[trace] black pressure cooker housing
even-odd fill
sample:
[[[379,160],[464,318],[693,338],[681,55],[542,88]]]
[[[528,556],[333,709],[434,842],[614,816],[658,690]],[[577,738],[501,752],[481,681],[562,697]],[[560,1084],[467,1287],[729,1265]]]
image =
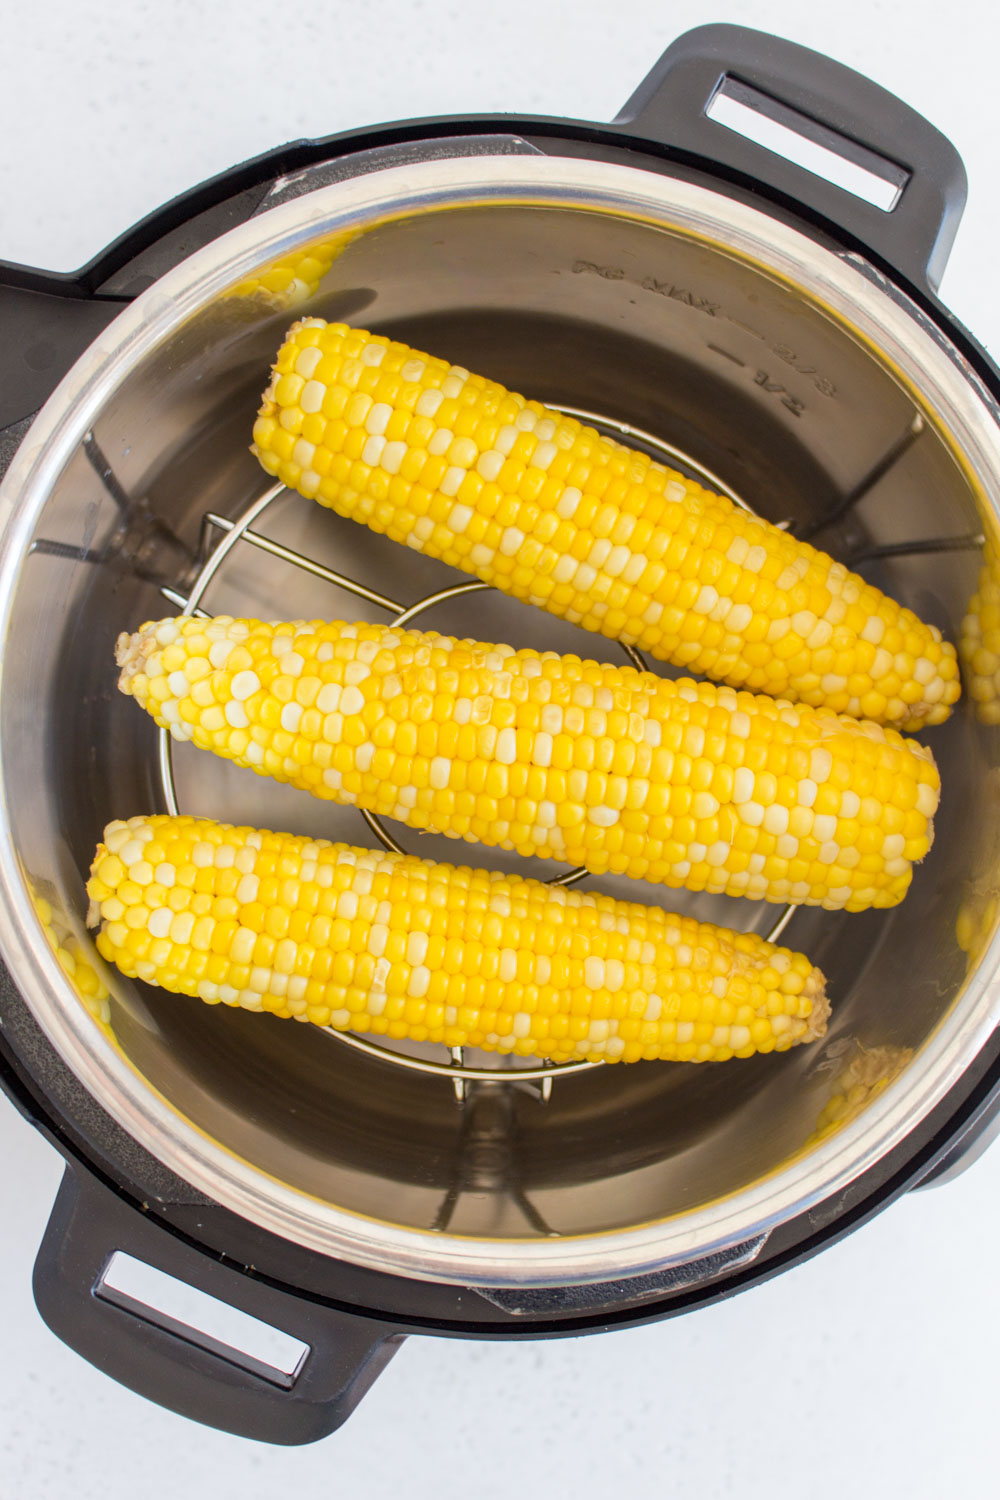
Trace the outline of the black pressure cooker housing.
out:
[[[958,1086],[905,1142],[835,1197],[772,1231],[763,1252],[748,1265],[721,1254],[695,1264],[613,1284],[489,1290],[393,1276],[322,1256],[260,1230],[177,1178],[106,1114],[44,1038],[7,971],[0,974],[0,1083],[18,1108],[66,1158],[65,1175],[36,1264],[34,1291],[41,1314],[57,1335],[107,1373],[174,1411],[237,1433],[288,1445],[315,1440],[341,1424],[405,1335],[419,1332],[482,1338],[535,1338],[598,1331],[666,1318],[734,1294],[803,1260],[858,1226],[905,1190],[953,1175],[988,1143],[1000,1122],[1000,1038],[994,1037]],[[919,305],[999,400],[1000,375],[985,353],[939,302],[935,289],[965,201],[965,174],[954,148],[919,116],[864,78],[787,42],[736,27],[711,25],[687,34],[670,47],[612,125],[512,115],[423,119],[290,144],[226,172],[157,210],[73,276],[0,263],[0,319],[5,333],[0,375],[0,475],[6,469],[35,414],[73,362],[131,300],[180,261],[253,215],[275,182],[327,163],[330,181],[378,167],[391,147],[394,164],[462,148],[495,155],[513,135],[546,155],[597,158],[712,186],[837,247],[858,252]],[[911,173],[904,213],[885,213],[705,119],[705,106],[727,76],[797,113],[799,130],[862,160],[874,153]],[[288,1380],[124,1297],[94,1295],[115,1250],[124,1250],[300,1338],[312,1351]]]

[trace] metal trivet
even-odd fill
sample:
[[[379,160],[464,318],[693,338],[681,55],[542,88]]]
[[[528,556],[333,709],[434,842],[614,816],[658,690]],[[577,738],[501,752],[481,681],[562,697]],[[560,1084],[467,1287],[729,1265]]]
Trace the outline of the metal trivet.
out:
[[[395,625],[409,625],[433,607],[463,595],[489,591],[490,585],[473,580],[438,590],[407,606],[260,533],[253,525],[287,488],[281,483],[272,485],[235,520],[209,511],[202,521],[199,569],[186,592],[164,585],[159,592],[183,614],[210,619],[209,612],[201,608],[201,600],[233,551],[243,542],[392,614]],[[605,1065],[600,1061],[541,1062],[525,1065],[515,1056],[497,1055],[494,1062],[475,1065],[466,1062],[464,1047],[448,1049],[441,1044],[420,1044],[451,1056],[440,1061],[398,1050],[391,1039],[375,1042],[365,1035],[323,1028],[340,1042],[380,1059],[411,1070],[451,1078],[457,1098],[464,1101],[469,1081],[534,1084],[542,1101],[549,1100],[554,1077],[583,1073]],[[677,448],[636,427],[574,407],[550,404],[552,410],[575,418],[647,452],[731,499],[737,506],[753,514],[750,506],[716,475]],[[172,815],[179,812],[172,763],[172,740],[167,730],[159,730],[158,767],[165,806]],[[357,809],[372,833],[387,850],[400,854],[408,853],[378,817],[364,809]],[[797,907],[791,904],[782,911],[764,936],[774,942],[781,936]],[[571,887],[590,873],[580,866],[549,879],[546,883]],[[618,643],[629,661],[640,670],[648,670],[645,659],[633,646]],[[213,545],[212,537],[217,531],[223,534]]]

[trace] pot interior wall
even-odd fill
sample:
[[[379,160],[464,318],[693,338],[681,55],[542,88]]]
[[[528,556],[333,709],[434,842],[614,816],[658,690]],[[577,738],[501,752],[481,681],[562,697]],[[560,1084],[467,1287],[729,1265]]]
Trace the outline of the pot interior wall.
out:
[[[960,992],[967,960],[954,941],[958,909],[989,885],[996,835],[992,733],[976,724],[966,702],[947,726],[929,732],[945,784],[936,844],[902,908],[878,915],[797,911],[782,941],[809,952],[827,973],[834,1011],[827,1043],[721,1067],[652,1064],[604,1068],[557,1080],[547,1101],[531,1083],[475,1086],[460,1104],[450,1084],[374,1060],[311,1028],[199,1004],[110,976],[112,1024],[122,1047],[149,1081],[195,1124],[262,1170],[325,1201],[409,1226],[508,1236],[615,1229],[685,1211],[755,1181],[804,1145],[854,1044],[918,1049]],[[543,399],[636,424],[708,466],[766,518],[806,525],[864,484],[892,452],[899,456],[818,543],[847,561],[864,545],[982,531],[970,485],[932,417],[914,433],[915,403],[874,353],[795,291],[725,250],[654,226],[589,212],[498,204],[404,218],[352,239],[296,313],[345,319],[398,336]],[[46,885],[79,924],[86,867],[107,820],[163,808],[154,725],[115,689],[114,637],[172,609],[158,589],[190,582],[205,512],[235,517],[268,483],[246,448],[258,397],[291,312],[236,294],[205,308],[119,386],[51,492],[22,572],[7,649],[2,725],[6,798],[26,876]],[[408,604],[458,575],[289,494],[269,508],[258,529]],[[357,812],[324,804],[181,746],[174,753],[181,810],[369,844],[372,838]],[[271,617],[383,617],[371,607],[240,543],[205,596],[206,609]],[[451,602],[425,618],[436,629],[617,660],[616,646],[493,593]],[[974,549],[864,564],[863,572],[956,639],[982,560]],[[602,880],[601,887],[731,925],[767,931],[776,908]],[[497,867],[525,866],[502,853],[393,829],[419,853]]]

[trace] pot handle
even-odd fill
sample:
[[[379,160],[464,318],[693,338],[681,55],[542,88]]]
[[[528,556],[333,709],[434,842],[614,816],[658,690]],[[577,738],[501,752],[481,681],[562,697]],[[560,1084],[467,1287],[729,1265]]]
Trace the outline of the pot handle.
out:
[[[626,133],[696,157],[769,188],[844,231],[922,291],[936,292],[968,195],[963,161],[948,139],[913,109],[872,81],[832,59],[781,38],[738,26],[720,24],[701,26],[681,36],[664,53],[614,121]],[[898,196],[888,209],[881,208],[712,118],[707,111],[720,92],[728,96],[726,103],[749,106],[757,114],[883,180]]]
[[[385,1325],[294,1296],[209,1257],[122,1200],[88,1172],[67,1167],[36,1261],[32,1286],[40,1314],[56,1336],[105,1373],[144,1397],[191,1419],[244,1437],[285,1445],[305,1444],[326,1436],[342,1424],[403,1341],[401,1333]],[[308,1348],[293,1371],[285,1371],[225,1344],[113,1287],[105,1278],[118,1250],[286,1334]]]
[[[4,331],[4,357],[0,365],[0,478],[32,418],[82,352],[93,342],[127,303],[126,298],[92,296],[71,277],[0,263],[0,326]]]

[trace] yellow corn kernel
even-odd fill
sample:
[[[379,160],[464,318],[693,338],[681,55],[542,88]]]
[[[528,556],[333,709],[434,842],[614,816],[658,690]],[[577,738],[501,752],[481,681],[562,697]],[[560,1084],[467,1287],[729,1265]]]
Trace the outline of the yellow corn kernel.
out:
[[[213,621],[184,618],[152,622],[119,641],[120,686],[178,738],[314,794],[455,837],[676,887],[855,911],[898,904],[909,888],[913,864],[930,848],[940,780],[930,751],[895,730],[725,687],[558,656],[366,623],[302,622],[268,624],[219,616]],[[187,661],[210,662],[197,685],[214,700],[207,710],[194,702]],[[99,875],[109,888],[121,878],[117,857]],[[322,738],[304,734],[305,715],[316,712]],[[196,867],[192,884],[201,893],[212,872]]]
[[[512,876],[196,819],[158,815],[129,823],[136,836],[116,849],[122,877],[111,885],[97,871],[107,868],[107,844],[98,847],[89,884],[99,952],[125,974],[200,999],[335,1027],[562,1061],[717,1060],[785,1049],[823,1036],[828,1012],[823,976],[806,958],[751,934],[739,935],[655,908]],[[241,893],[249,898],[266,885],[290,935],[297,911],[311,909],[314,885],[336,896],[323,947],[310,947],[289,936],[259,953],[245,903],[209,892],[225,913],[197,919],[210,954],[194,949],[195,923],[176,936],[177,917],[170,906],[147,896],[140,928],[117,919],[138,906],[121,895],[141,888],[131,875],[147,831],[192,863],[206,844],[214,850],[213,862],[202,867],[219,882],[228,861],[242,872]],[[385,900],[401,925],[381,922]],[[427,935],[433,918],[438,941]]]
[[[499,385],[387,338],[308,317],[288,330],[255,426],[253,450],[267,471],[320,503],[536,605],[718,681],[913,730],[945,720],[961,691],[955,649],[939,632],[830,557],[660,464]],[[288,442],[331,393],[344,400],[344,421],[323,419],[323,437]],[[416,419],[400,439],[395,417],[411,403]],[[330,478],[341,455],[357,460],[346,479]],[[299,372],[303,352],[310,379]]]

